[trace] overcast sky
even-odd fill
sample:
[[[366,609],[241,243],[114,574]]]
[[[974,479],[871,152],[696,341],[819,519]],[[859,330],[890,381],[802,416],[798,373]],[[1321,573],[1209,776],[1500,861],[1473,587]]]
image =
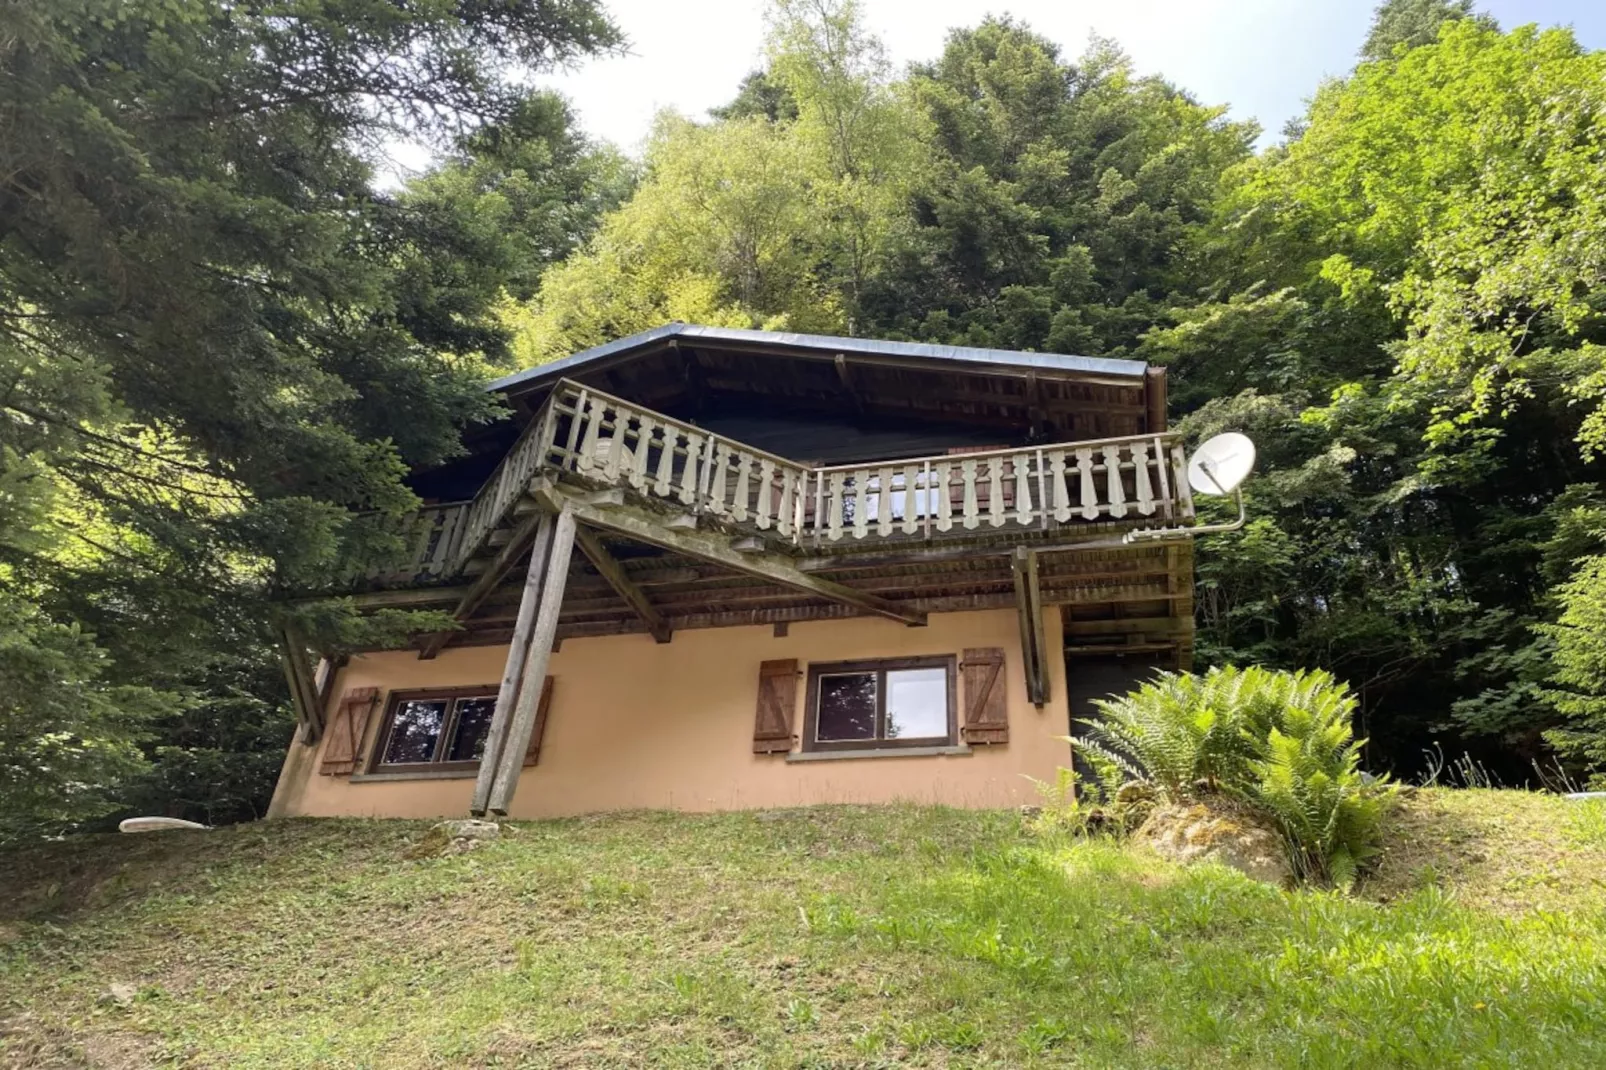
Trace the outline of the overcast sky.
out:
[[[1270,138],[1296,113],[1324,75],[1348,71],[1370,23],[1372,0],[863,0],[869,23],[886,44],[897,68],[938,55],[949,28],[974,25],[989,13],[1009,13],[1054,41],[1072,58],[1083,50],[1091,33],[1115,38],[1132,57],[1141,73],[1161,73],[1208,104],[1229,103],[1234,118],[1257,118]],[[571,98],[587,131],[633,153],[638,151],[658,108],[668,107],[697,118],[733,96],[741,77],[761,63],[763,0],[603,0],[630,41],[631,56],[590,62],[579,69],[543,80]],[[1606,48],[1606,0],[1494,0],[1479,5],[1507,28],[1531,22],[1572,25],[1587,48]]]

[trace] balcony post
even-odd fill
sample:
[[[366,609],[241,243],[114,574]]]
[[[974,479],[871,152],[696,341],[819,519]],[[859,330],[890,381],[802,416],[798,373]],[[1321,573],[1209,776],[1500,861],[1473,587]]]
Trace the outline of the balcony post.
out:
[[[1046,637],[1043,626],[1037,552],[1025,546],[1017,546],[1012,553],[1011,561],[1020,629],[1022,654],[1028,698],[1040,710],[1049,700]]]
[[[544,561],[531,560],[531,569],[540,573],[540,591],[527,643],[523,652],[516,697],[495,763],[485,810],[500,817],[506,815],[523,768],[556,635],[575,537],[576,521],[572,511],[566,507],[552,519],[550,543]],[[489,762],[482,758],[482,772]]]

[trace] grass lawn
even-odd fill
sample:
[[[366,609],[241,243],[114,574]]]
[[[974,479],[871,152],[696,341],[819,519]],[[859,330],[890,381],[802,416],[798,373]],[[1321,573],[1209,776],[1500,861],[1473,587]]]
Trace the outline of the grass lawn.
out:
[[[634,814],[518,825],[502,839],[462,855],[407,859],[427,823],[290,820],[207,832],[95,838],[0,855],[0,1066],[917,1066],[1366,1067],[1399,1066],[1603,1067],[1606,1055],[1606,810],[1511,791],[1418,793],[1394,819],[1389,857],[1357,896],[1273,890],[1216,867],[1177,868],[1113,843],[1056,841],[1032,835],[1018,815],[925,808],[833,808],[735,815]]]

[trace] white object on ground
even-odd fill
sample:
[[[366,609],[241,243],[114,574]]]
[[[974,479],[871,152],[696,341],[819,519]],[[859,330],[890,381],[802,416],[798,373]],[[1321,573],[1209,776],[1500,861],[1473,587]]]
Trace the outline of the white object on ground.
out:
[[[202,830],[210,828],[210,826],[182,819],[154,816],[128,818],[119,823],[119,831],[123,833],[138,833],[179,829]]]

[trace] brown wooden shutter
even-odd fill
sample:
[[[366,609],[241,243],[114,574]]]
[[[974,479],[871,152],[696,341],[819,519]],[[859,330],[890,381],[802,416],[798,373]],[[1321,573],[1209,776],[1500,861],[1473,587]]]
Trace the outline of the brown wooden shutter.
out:
[[[352,774],[356,768],[371,711],[378,699],[379,689],[374,687],[353,688],[346,692],[325,734],[326,738],[319,771],[323,775],[340,776]]]
[[[544,679],[542,690],[523,765],[527,767],[537,765],[545,728],[552,699],[554,684],[554,677],[548,676]]]
[[[793,727],[796,703],[798,664],[796,659],[766,660],[761,664],[752,751],[757,754],[783,753],[790,751],[793,740]]]
[[[972,648],[964,650],[961,664],[964,686],[964,720],[960,735],[964,742],[986,744],[1007,743],[1009,732],[1004,671],[1004,650],[1000,648]]]

